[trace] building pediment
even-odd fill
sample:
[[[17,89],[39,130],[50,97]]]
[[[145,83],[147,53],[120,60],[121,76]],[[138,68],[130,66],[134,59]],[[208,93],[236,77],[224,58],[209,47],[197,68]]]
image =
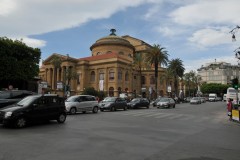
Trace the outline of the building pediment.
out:
[[[63,55],[56,53],[54,53],[45,60],[43,62],[44,65],[52,63],[53,58],[57,57],[61,59],[62,62],[67,61],[76,62],[79,60],[77,59],[76,59],[72,57],[71,57],[68,55]]]

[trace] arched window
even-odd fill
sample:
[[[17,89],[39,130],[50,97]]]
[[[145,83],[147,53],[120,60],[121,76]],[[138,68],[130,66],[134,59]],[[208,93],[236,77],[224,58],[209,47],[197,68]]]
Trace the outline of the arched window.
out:
[[[146,80],[145,76],[142,76],[141,78],[142,82],[141,80],[142,84],[146,84]]]
[[[108,54],[112,53],[112,51],[107,51],[106,54]]]
[[[129,75],[127,71],[125,74],[125,81],[129,81]]]
[[[114,96],[114,89],[115,88],[111,87],[109,89],[109,95],[110,97]]]
[[[124,55],[124,52],[120,51],[119,54],[120,55]]]
[[[118,80],[122,80],[122,70],[120,68],[118,71]]]
[[[109,71],[109,80],[114,80],[114,71],[115,70],[111,69]]]
[[[100,55],[101,53],[102,52],[97,52],[96,56],[97,55]]]
[[[91,72],[90,81],[95,81],[95,72],[93,71]]]
[[[150,78],[150,84],[155,84],[155,78],[156,77],[152,76]]]
[[[81,80],[81,75],[83,74],[79,73],[77,75],[77,84],[80,84]]]
[[[118,87],[118,93],[119,95],[123,92],[122,91],[121,87]]]

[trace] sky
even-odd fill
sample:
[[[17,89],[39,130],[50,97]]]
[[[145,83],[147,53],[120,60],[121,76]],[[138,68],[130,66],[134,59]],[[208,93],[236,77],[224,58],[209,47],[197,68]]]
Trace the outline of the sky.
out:
[[[158,44],[168,52],[170,60],[178,58],[182,60],[187,73],[192,70],[195,71],[203,65],[212,62],[226,62],[234,65],[238,64],[238,60],[235,56],[234,50],[240,47],[240,31],[236,32],[236,41],[232,42],[232,36],[229,32],[238,25],[240,25],[240,0],[113,0],[14,0],[0,0],[0,37],[4,37],[21,40],[29,46],[41,49],[41,60],[44,60],[54,53],[67,54],[72,57],[79,58],[91,56],[90,46],[97,40],[110,34],[110,29],[115,28],[118,36],[128,35],[142,40],[151,45]]]

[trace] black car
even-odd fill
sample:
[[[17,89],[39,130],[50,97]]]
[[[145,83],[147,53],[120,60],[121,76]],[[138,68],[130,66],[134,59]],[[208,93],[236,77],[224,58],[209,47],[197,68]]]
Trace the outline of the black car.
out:
[[[66,119],[66,111],[64,101],[64,99],[55,94],[48,94],[44,95],[36,95],[28,96],[23,99],[17,103],[6,107],[1,109],[0,112],[0,124],[2,124],[5,126],[12,125],[12,123],[15,127],[20,128],[24,127],[29,123],[37,121],[56,120],[60,123],[64,123]]]
[[[27,96],[35,94],[35,93],[30,91],[24,90],[10,90],[8,91],[1,91],[0,94],[0,108],[2,108],[9,105],[19,102],[20,100]]]
[[[150,104],[148,99],[144,98],[136,98],[132,99],[128,104],[127,102],[128,108],[134,109],[136,108],[140,108],[144,107],[149,108],[149,106]]]
[[[108,110],[113,111],[117,111],[115,110],[119,109],[127,110],[127,103],[125,99],[124,98],[116,97],[106,97],[104,100],[99,103],[99,107],[101,111]]]

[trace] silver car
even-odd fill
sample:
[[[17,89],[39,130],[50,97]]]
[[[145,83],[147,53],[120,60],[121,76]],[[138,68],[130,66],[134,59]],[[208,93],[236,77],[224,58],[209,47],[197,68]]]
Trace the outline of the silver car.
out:
[[[98,111],[98,102],[96,98],[96,97],[89,95],[76,95],[68,98],[65,102],[66,109],[68,113],[72,114],[76,114],[78,112],[86,113],[88,111],[92,111],[90,112],[97,113]]]
[[[190,104],[201,104],[201,98],[199,97],[194,97],[190,100]]]
[[[169,107],[175,108],[176,103],[175,102],[173,98],[162,98],[157,102],[157,106],[156,104],[157,108],[171,108]]]

